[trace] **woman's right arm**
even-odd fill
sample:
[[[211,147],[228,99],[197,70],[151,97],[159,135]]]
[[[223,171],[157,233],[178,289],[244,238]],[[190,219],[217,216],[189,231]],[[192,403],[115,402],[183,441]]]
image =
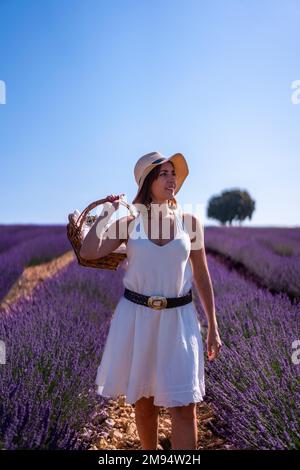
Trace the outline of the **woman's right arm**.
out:
[[[128,239],[128,229],[129,223],[134,219],[133,215],[125,216],[115,221],[107,228],[107,212],[105,211],[96,220],[84,239],[80,251],[80,256],[86,259],[97,259],[106,256],[116,250],[122,243]],[[113,208],[112,212],[114,212]]]

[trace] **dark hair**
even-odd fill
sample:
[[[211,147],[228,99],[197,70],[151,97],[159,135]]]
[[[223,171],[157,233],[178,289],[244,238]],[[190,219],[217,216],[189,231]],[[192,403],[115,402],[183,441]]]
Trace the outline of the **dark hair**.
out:
[[[153,168],[150,172],[146,177],[143,183],[142,187],[136,197],[133,199],[132,204],[143,204],[149,209],[152,201],[151,192],[150,188],[154,180],[158,178],[160,170],[163,163]],[[177,209],[177,202],[174,197],[168,200],[169,207],[172,209]],[[174,169],[174,164],[170,161],[173,167]]]

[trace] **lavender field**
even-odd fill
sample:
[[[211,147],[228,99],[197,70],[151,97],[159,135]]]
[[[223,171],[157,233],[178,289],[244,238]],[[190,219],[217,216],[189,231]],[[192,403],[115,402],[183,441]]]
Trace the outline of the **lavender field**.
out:
[[[25,267],[43,263],[51,260],[71,249],[70,248],[70,243],[66,235],[65,227],[59,226],[8,226],[0,225],[0,302],[14,283],[22,273]]]
[[[300,300],[300,228],[294,228],[288,229],[282,228],[210,227],[206,229],[206,248],[220,254],[225,256],[234,262],[240,263],[259,280],[262,285],[276,292],[285,292],[291,297]]]
[[[292,301],[285,290],[291,283],[294,294],[298,292],[300,280],[297,269],[299,258],[299,231],[279,229],[273,234],[266,229],[233,229],[230,234],[223,228],[206,228],[207,257],[215,294],[216,308],[223,346],[219,360],[206,363],[207,400],[214,409],[215,418],[211,425],[214,432],[225,438],[238,449],[300,449],[300,414],[298,405],[300,397],[300,365],[292,362],[292,342],[300,338],[300,304],[296,297]],[[113,271],[79,267],[76,260],[55,276],[45,281],[35,290],[31,299],[19,301],[8,313],[0,312],[0,339],[6,343],[6,364],[1,364],[0,403],[0,442],[3,449],[39,448],[44,449],[80,449],[89,447],[89,440],[79,439],[80,431],[89,420],[98,399],[93,389],[97,366],[100,361],[114,308],[123,292],[123,268]],[[230,268],[209,252],[210,248],[243,263],[258,274],[268,273],[267,283],[278,288],[278,293],[271,293],[269,289],[251,281],[247,276]],[[0,256],[12,251],[17,256],[19,246],[22,260],[29,259],[35,252],[28,241],[4,248]],[[49,257],[64,251],[63,234],[57,233],[49,235]],[[37,252],[47,255],[46,236],[39,234],[36,239]],[[206,319],[200,301],[196,298],[196,305],[205,335]],[[279,275],[279,263],[272,264],[276,257],[281,257],[284,276],[290,276],[292,281]],[[6,270],[1,267],[1,283],[5,282]]]
[[[0,439],[2,448],[9,449],[21,448],[60,449],[85,448],[77,442],[76,435],[93,409],[97,396],[93,393],[95,372],[106,337],[113,308],[122,292],[120,272],[116,273],[86,268],[82,270],[75,261],[57,275],[46,281],[36,289],[31,300],[23,300],[11,309],[8,315],[0,312],[0,337],[6,344],[6,364],[1,366],[0,401]],[[114,289],[109,289],[113,283]]]
[[[233,271],[229,271],[209,256],[209,266],[214,285],[216,304],[223,344],[223,350],[220,360],[207,364],[208,398],[212,403],[218,418],[217,423],[213,425],[215,432],[227,437],[238,449],[300,449],[300,414],[298,405],[300,397],[300,366],[292,363],[293,341],[300,338],[300,304],[293,305],[285,294],[273,295],[263,288],[259,289],[252,283]],[[198,304],[203,324],[206,324],[202,307]]]

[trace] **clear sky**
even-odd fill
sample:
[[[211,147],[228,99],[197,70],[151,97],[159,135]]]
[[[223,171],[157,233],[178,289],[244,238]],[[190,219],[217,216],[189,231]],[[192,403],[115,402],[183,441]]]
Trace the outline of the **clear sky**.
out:
[[[300,79],[300,0],[51,0],[0,0],[0,80],[6,84],[6,104],[0,104],[0,156],[1,160],[0,223],[66,223],[68,213],[77,208],[81,211],[91,202],[112,193],[125,193],[130,203],[138,190],[133,175],[134,164],[141,155],[157,150],[167,156],[181,151],[188,161],[190,172],[177,197],[180,204],[202,205],[204,224],[216,224],[205,215],[208,199],[226,189],[237,188],[246,189],[255,200],[257,208],[251,221],[246,221],[244,225],[263,226],[300,226],[300,131],[300,105],[292,102],[292,82]]]

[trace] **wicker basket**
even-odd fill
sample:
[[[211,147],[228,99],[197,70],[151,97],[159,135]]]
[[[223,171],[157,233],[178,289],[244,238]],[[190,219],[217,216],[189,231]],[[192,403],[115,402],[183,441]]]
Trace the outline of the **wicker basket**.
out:
[[[82,229],[84,224],[92,225],[98,217],[96,216],[89,216],[89,212],[99,205],[103,204],[109,200],[107,197],[96,201],[87,206],[79,216],[76,221],[69,219],[69,223],[67,225],[67,235],[76,255],[79,264],[86,267],[90,267],[104,269],[117,270],[121,262],[127,257],[126,252],[126,248],[123,243],[114,251],[108,255],[100,258],[87,260],[80,256],[80,251],[83,240]],[[129,211],[131,215],[135,216],[132,206],[128,204],[120,198],[118,202],[126,207]]]

